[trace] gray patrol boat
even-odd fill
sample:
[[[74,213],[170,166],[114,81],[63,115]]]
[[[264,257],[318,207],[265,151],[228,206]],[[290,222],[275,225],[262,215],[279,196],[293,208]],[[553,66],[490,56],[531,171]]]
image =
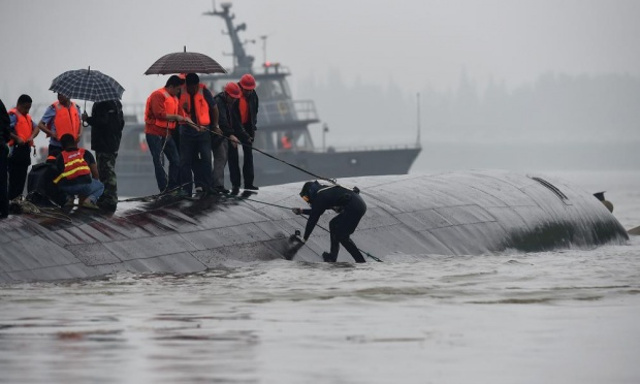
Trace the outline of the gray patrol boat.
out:
[[[293,100],[287,80],[291,73],[287,68],[275,63],[263,63],[260,70],[254,70],[254,57],[247,54],[244,44],[237,33],[246,29],[246,24],[234,25],[235,15],[230,13],[231,3],[223,3],[220,10],[214,10],[203,14],[223,18],[227,31],[223,33],[231,39],[233,50],[234,65],[226,74],[200,75],[200,79],[214,94],[221,91],[228,81],[237,82],[243,74],[250,73],[256,78],[259,101],[258,128],[253,146],[258,150],[254,151],[255,185],[264,186],[309,180],[314,177],[287,164],[292,164],[313,174],[333,178],[362,176],[406,174],[422,149],[419,142],[402,146],[353,149],[344,150],[336,147],[324,147],[324,136],[328,126],[321,124],[313,100]],[[151,156],[146,145],[143,124],[131,113],[124,130],[116,170],[118,181],[119,196],[140,196],[158,193]],[[323,144],[321,148],[315,147],[309,127],[314,124],[323,131]],[[89,148],[90,133],[84,134],[85,147]],[[290,148],[282,148],[285,135],[289,140]]]

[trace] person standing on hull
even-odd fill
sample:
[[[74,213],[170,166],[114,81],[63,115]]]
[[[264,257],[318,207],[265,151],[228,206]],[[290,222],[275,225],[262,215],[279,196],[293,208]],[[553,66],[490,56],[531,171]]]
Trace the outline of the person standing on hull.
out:
[[[81,114],[80,108],[65,95],[58,93],[58,100],[48,107],[38,125],[39,130],[43,131],[50,139],[48,150],[48,155],[55,156],[61,152],[62,148],[59,139],[65,134],[71,134],[77,142],[82,134],[83,130],[80,118]]]
[[[0,99],[0,220],[8,217],[9,210],[8,187],[7,181],[8,157],[9,149],[7,145],[10,139],[10,120],[4,103]]]
[[[9,111],[10,122],[11,140],[9,144],[11,148],[9,159],[9,200],[12,200],[22,195],[27,178],[28,168],[31,164],[31,149],[34,145],[33,141],[39,132],[37,125],[33,122],[29,112],[32,104],[32,100],[30,96],[23,94],[18,99],[15,107]]]
[[[188,117],[197,125],[179,124],[180,180],[184,190],[189,197],[192,193],[192,183],[201,188],[206,192],[213,190],[212,169],[212,152],[210,131],[218,125],[218,110],[212,94],[200,80],[198,75],[190,72],[186,77],[186,87],[182,90],[179,101],[181,115]]]
[[[62,151],[56,158],[56,166],[59,174],[53,181],[61,190],[68,195],[68,201],[72,201],[77,194],[79,197],[79,205],[86,208],[96,209],[100,208],[96,205],[98,198],[102,195],[104,188],[103,184],[99,180],[99,175],[95,159],[91,153],[83,148],[77,148],[76,141],[71,134],[66,134],[61,137],[60,141],[63,147]]]
[[[171,75],[167,81],[164,87],[152,92],[146,101],[145,114],[145,131],[146,139],[153,161],[158,189],[162,192],[177,188],[179,184],[179,166],[180,158],[176,144],[172,137],[172,132],[176,127],[177,122],[192,120],[179,115],[179,102],[176,96],[185,82],[176,75]],[[169,161],[169,173],[167,178],[163,165],[163,153]]]
[[[237,113],[240,117],[240,126],[242,129],[238,130],[237,135],[242,144],[243,154],[243,160],[242,175],[244,178],[244,188],[247,190],[258,190],[259,188],[254,185],[254,173],[252,145],[255,138],[259,102],[257,94],[255,91],[256,85],[255,78],[250,74],[245,74],[241,78],[238,84],[243,94],[238,101],[237,106],[238,111]],[[230,178],[232,185],[232,194],[239,194],[241,178],[239,163],[239,155],[237,147],[229,148],[228,158]]]
[[[97,205],[102,209],[109,212],[116,212],[118,200],[117,185],[117,178],[115,170],[116,162],[121,141],[123,128],[125,124],[121,101],[117,100],[111,100],[94,103],[92,109],[92,115],[88,116],[85,111],[82,115],[82,120],[92,126],[91,135],[91,149],[95,151],[97,167],[100,180],[104,186],[104,191],[101,197],[97,200]]]
[[[218,106],[219,116],[218,120],[219,126],[214,129],[211,135],[214,158],[213,181],[214,189],[220,192],[228,193],[224,186],[224,171],[227,161],[229,148],[237,148],[238,139],[235,135],[239,128],[239,122],[240,118],[237,114],[237,109],[235,105],[241,96],[241,91],[239,87],[236,83],[230,82],[224,86],[224,91],[217,94],[214,98],[216,105]]]
[[[357,190],[350,190],[340,186],[327,186],[314,181],[305,183],[300,193],[301,197],[310,205],[312,209],[292,208],[293,213],[300,215],[304,214],[309,215],[303,239],[305,243],[314,229],[321,215],[328,209],[332,209],[340,213],[330,221],[330,253],[323,252],[323,260],[328,263],[337,261],[340,243],[348,251],[357,263],[365,262],[364,257],[350,237],[354,232],[360,221],[366,212],[366,205]]]

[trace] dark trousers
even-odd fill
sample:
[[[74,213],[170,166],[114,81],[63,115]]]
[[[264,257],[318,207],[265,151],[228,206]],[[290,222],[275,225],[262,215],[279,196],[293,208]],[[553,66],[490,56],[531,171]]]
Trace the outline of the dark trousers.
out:
[[[152,156],[155,172],[156,179],[158,187],[161,192],[166,190],[175,188],[179,186],[179,163],[180,159],[177,147],[175,142],[170,135],[166,139],[162,136],[146,134],[146,138],[149,149]],[[169,160],[169,167],[168,178],[163,165],[163,154]]]
[[[118,202],[117,183],[117,179],[115,169],[118,152],[96,152],[96,161],[100,180],[104,186],[104,191],[98,200],[98,205],[105,208],[106,210],[115,211]]]
[[[8,216],[9,210],[8,187],[7,176],[8,178],[8,147],[4,143],[0,141],[0,219]]]
[[[180,139],[180,184],[184,185],[183,188],[188,194],[192,193],[192,185],[195,181],[196,186],[201,186],[204,190],[208,190],[213,187],[212,174],[212,155],[210,134],[207,132],[197,135],[181,134]]]
[[[8,195],[10,201],[23,194],[27,178],[28,168],[31,163],[30,157],[31,147],[27,145],[17,145],[14,146],[10,157],[8,166],[9,172],[9,193]]]
[[[243,151],[243,157],[244,157],[242,170],[242,174],[244,177],[244,187],[253,186],[254,179],[253,152],[250,143],[242,143]],[[241,179],[238,148],[233,146],[229,142],[228,155],[228,160],[230,179],[232,187],[240,187]]]
[[[351,199],[340,214],[329,222],[331,245],[330,254],[333,261],[337,260],[340,243],[348,251],[357,263],[363,263],[365,260],[355,243],[351,240],[350,235],[354,232],[363,216],[366,212],[366,205],[359,195],[353,194]]]

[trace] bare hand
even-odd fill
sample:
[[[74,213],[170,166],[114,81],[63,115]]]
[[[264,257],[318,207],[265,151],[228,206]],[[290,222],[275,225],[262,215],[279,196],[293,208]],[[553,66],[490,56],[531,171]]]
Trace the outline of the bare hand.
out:
[[[231,135],[230,134],[229,139],[232,144],[234,148],[237,148],[237,146],[239,142],[236,136],[235,135]]]

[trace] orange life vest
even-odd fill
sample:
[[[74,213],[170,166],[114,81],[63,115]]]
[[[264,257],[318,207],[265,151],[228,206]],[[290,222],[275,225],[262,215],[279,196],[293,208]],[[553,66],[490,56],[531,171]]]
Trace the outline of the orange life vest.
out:
[[[150,105],[151,98],[158,93],[162,94],[165,97],[164,102],[165,114],[178,114],[178,101],[176,97],[169,94],[164,87],[153,92],[149,97],[146,102],[145,113],[145,123],[147,124],[154,125],[158,127],[163,128],[175,129],[176,125],[176,121],[170,121],[160,118],[158,118],[152,115]]]
[[[290,149],[292,148],[292,144],[291,141],[288,136],[284,135],[281,139],[282,148],[285,149]]]
[[[76,105],[71,101],[69,107],[66,107],[57,101],[52,104],[56,112],[53,122],[54,123],[58,140],[65,134],[71,134],[77,141],[80,127],[80,119]]]
[[[61,153],[63,157],[64,165],[64,170],[59,176],[54,179],[55,184],[59,183],[62,179],[71,180],[86,175],[90,175],[91,172],[88,164],[84,158],[85,150],[83,147],[72,151],[63,150]]]
[[[204,84],[199,84],[199,88],[195,95],[193,96],[197,121],[194,121],[199,125],[204,126],[208,126],[210,123],[209,106],[204,96],[204,88],[206,88]],[[182,115],[186,117],[191,117],[191,107],[190,102],[191,98],[184,85],[180,97],[180,104]]]
[[[249,107],[249,105],[245,96],[244,93],[243,93],[239,100],[239,109],[241,118],[241,122],[243,125],[248,123],[250,118]]]
[[[15,127],[16,135],[22,139],[26,143],[31,136],[33,132],[33,124],[30,115],[22,115],[16,108],[12,108],[8,113],[16,116],[17,120]],[[9,147],[15,144],[13,139],[9,141]],[[29,140],[28,143],[29,146],[33,146],[33,140]]]

